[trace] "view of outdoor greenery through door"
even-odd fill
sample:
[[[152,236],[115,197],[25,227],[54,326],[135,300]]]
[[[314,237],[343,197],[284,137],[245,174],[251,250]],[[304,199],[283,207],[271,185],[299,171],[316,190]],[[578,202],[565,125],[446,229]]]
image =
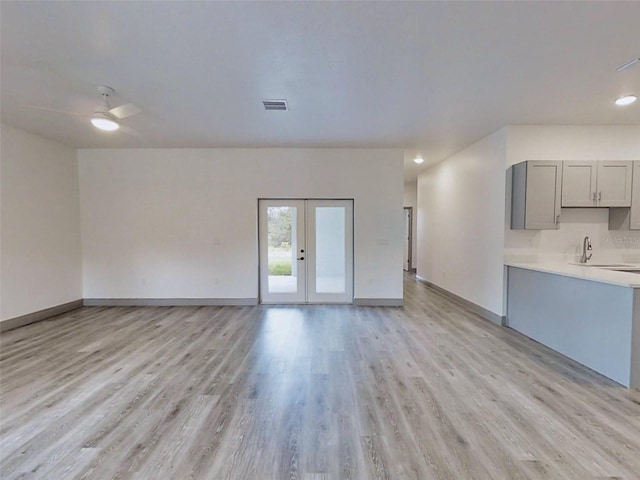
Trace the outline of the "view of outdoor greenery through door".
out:
[[[268,223],[268,267],[269,275],[274,276],[290,276],[292,273],[293,255],[292,222],[292,207],[285,206],[267,207]]]

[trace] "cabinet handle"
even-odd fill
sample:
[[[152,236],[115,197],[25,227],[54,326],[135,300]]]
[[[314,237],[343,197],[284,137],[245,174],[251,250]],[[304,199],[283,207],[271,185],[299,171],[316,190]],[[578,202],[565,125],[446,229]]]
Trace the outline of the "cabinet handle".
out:
[[[557,215],[556,218],[556,222],[555,222],[557,226],[559,223],[559,221],[560,215]]]
[[[599,192],[598,201],[601,202],[602,197],[602,193],[601,191]]]
[[[596,192],[593,192],[593,200],[594,204],[596,202],[597,194]]]

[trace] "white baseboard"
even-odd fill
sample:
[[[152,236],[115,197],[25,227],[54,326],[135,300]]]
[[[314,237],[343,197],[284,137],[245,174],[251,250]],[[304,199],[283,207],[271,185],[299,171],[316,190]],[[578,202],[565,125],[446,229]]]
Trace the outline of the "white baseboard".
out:
[[[465,307],[485,319],[491,322],[502,326],[506,326],[506,316],[501,316],[451,292],[441,287],[436,285],[420,276],[416,274],[416,278],[421,282],[456,303]]]
[[[355,298],[353,304],[353,305],[358,306],[372,306],[395,307],[401,307],[404,305],[403,298]]]
[[[79,299],[74,301],[52,307],[17,317],[5,320],[0,322],[0,332],[11,330],[26,325],[54,317],[82,307],[83,305],[83,300]]]
[[[83,300],[83,306],[253,306],[258,304],[258,298],[87,298]]]

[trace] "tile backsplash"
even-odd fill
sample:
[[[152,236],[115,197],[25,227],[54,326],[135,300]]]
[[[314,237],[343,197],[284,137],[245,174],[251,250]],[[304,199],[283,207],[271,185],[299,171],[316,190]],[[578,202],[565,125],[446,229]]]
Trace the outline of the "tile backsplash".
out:
[[[590,236],[593,249],[591,263],[610,263],[615,262],[640,263],[640,231],[632,231],[609,230],[609,208],[562,208],[560,219],[560,228],[556,230],[511,230],[507,224],[505,231],[505,259],[511,261],[533,262],[564,261],[569,262],[576,261],[580,258],[582,251],[582,243],[585,236]]]

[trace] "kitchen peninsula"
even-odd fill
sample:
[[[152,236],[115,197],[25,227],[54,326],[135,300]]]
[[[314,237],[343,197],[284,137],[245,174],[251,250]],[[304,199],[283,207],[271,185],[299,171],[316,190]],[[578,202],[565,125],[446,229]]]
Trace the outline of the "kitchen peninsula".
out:
[[[508,326],[590,368],[627,387],[640,387],[640,265],[623,264],[600,266],[563,263],[526,263],[506,262],[507,272],[507,322]]]

